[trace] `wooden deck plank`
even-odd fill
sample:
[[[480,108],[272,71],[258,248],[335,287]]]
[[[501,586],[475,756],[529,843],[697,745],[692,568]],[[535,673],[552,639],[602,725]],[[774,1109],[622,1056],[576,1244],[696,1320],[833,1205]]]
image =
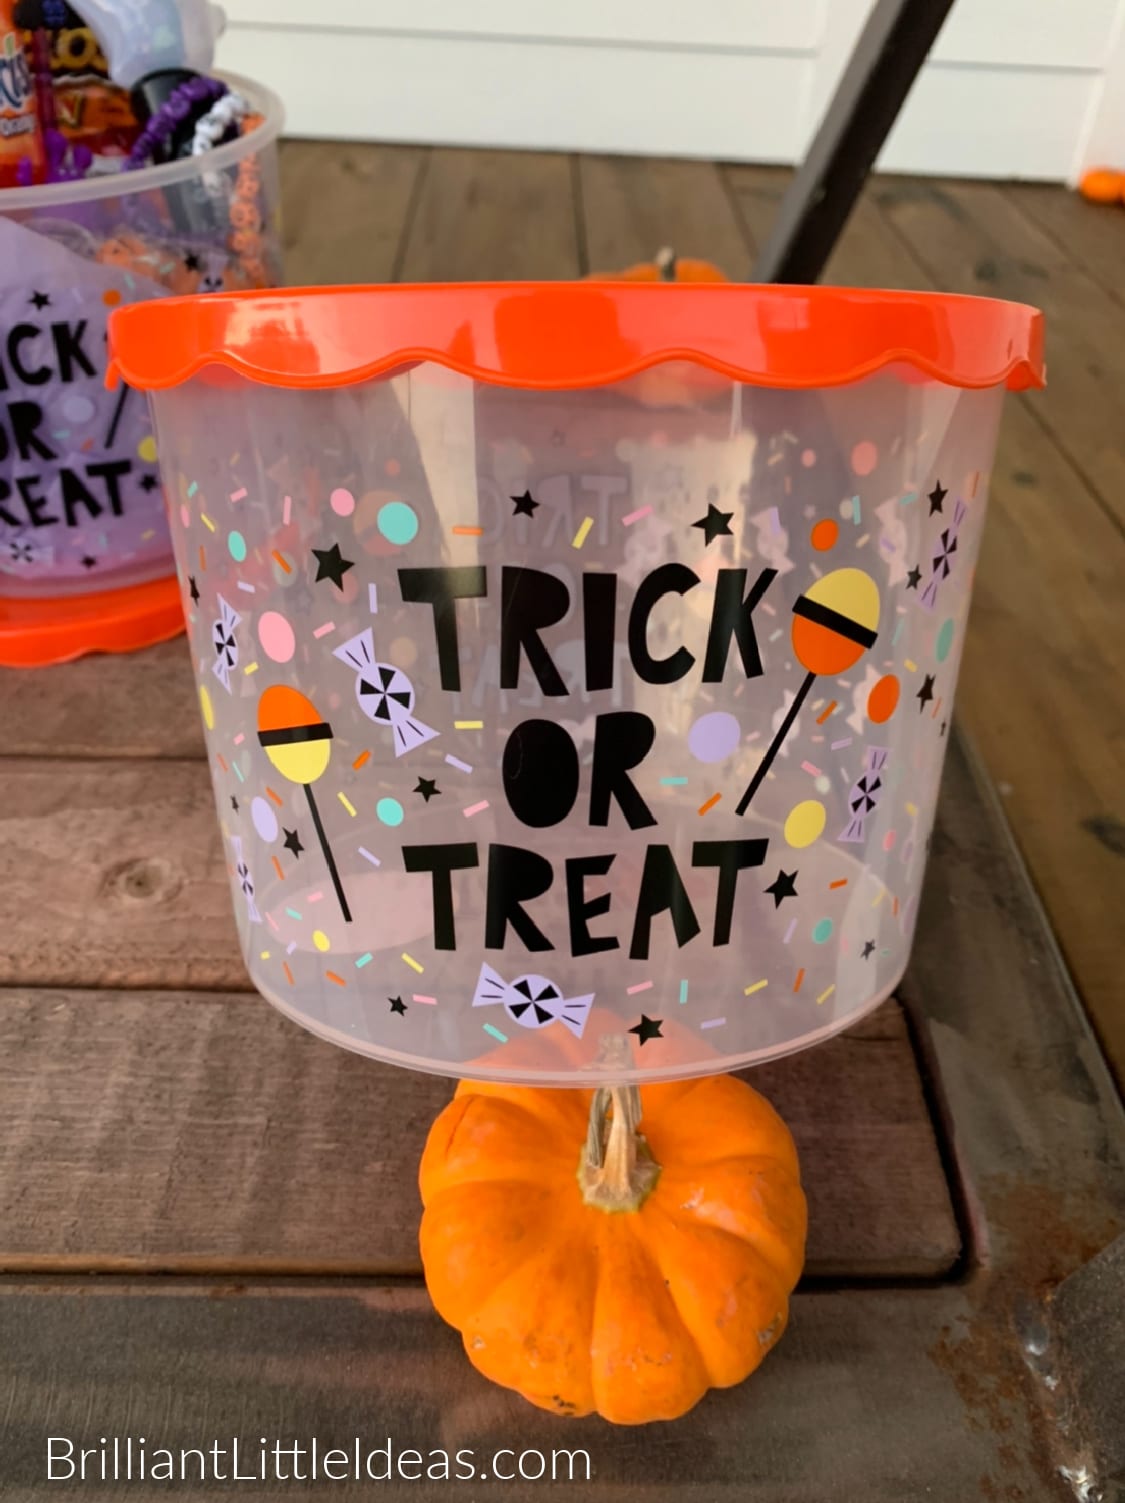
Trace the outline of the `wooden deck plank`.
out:
[[[451,1081],[378,1064],[316,1039],[253,997],[208,994],[0,991],[0,1271],[206,1270],[210,1273],[418,1274],[416,1169],[429,1125],[451,1095]],[[838,1277],[938,1276],[960,1255],[960,1240],[902,1012],[893,1002],[856,1033],[753,1071],[753,1084],[773,1101],[797,1137],[812,1211],[808,1273]]]
[[[413,1447],[431,1464],[433,1449],[471,1452],[478,1489],[426,1478],[425,1466],[400,1473],[387,1494],[440,1503],[452,1493],[480,1499],[505,1490],[496,1472],[514,1473],[519,1453],[542,1452],[548,1476],[556,1452],[556,1480],[506,1488],[516,1497],[644,1503],[671,1495],[697,1503],[753,1498],[760,1503],[901,1503],[904,1498],[959,1503],[978,1498],[1062,1499],[1066,1494],[1051,1473],[1025,1384],[1005,1371],[1003,1388],[964,1338],[973,1307],[964,1289],[798,1293],[785,1339],[748,1383],[709,1394],[689,1416],[670,1424],[616,1428],[594,1418],[561,1421],[488,1382],[469,1367],[456,1334],[436,1318],[423,1291],[409,1287],[188,1286],[165,1280],[145,1284],[92,1281],[56,1291],[37,1283],[0,1288],[0,1321],[7,1359],[0,1367],[0,1423],[6,1480],[25,1503],[57,1496],[66,1483],[46,1481],[46,1437],[57,1434],[96,1447],[99,1435],[145,1435],[150,1447],[191,1448],[239,1437],[246,1471],[258,1455],[258,1437],[349,1448],[360,1436],[363,1454],[392,1440],[396,1456]],[[258,1483],[261,1496],[366,1500],[381,1492],[377,1481]],[[226,1491],[222,1485],[139,1481],[105,1486],[138,1503],[155,1503],[179,1491],[192,1498]],[[589,1454],[590,1481],[581,1458],[572,1480],[566,1451]]]
[[[1125,211],[1120,204],[1106,205],[1089,203],[1079,195],[1054,185],[1023,183],[1003,184],[1001,192],[1010,200],[1096,281],[1102,290],[1116,303],[1125,305]]]
[[[932,182],[924,180],[884,179],[873,187],[879,205],[938,285],[955,292],[1010,298],[1040,306],[1048,318],[1050,383],[1046,391],[1025,398],[1080,475],[1085,476],[1102,506],[1125,530],[1125,453],[1120,442],[1125,416],[1125,309],[1107,301],[1094,280],[1050,237],[1041,231],[998,186],[987,183]]]
[[[448,149],[433,149],[428,160],[399,266],[400,280],[408,281],[572,278],[580,273],[571,159],[560,154]]]
[[[618,271],[638,261],[651,261],[662,247],[669,246],[682,256],[710,260],[734,280],[749,279],[753,257],[719,170],[712,162],[628,157],[584,156],[579,158],[580,191],[587,264],[591,271]]]
[[[286,140],[281,147],[282,218],[286,281],[293,286],[391,281],[393,276],[417,181],[427,159],[427,150],[419,147],[314,141]]]
[[[1005,790],[1006,807],[1073,974],[1120,1077],[1125,1082],[1125,1010],[1121,1006],[1121,975],[1125,954],[1120,932],[1125,836],[1125,717],[1118,643],[1125,637],[1125,541],[1029,408],[1042,396],[1037,392],[1025,402],[1008,401],[991,485],[990,514],[976,575],[971,622],[957,695],[958,713],[983,753],[991,774]],[[828,277],[842,284],[922,288],[939,284],[884,216],[878,191],[869,191],[860,202],[829,264]],[[767,169],[727,168],[752,232],[762,234],[771,222],[789,174]],[[1051,359],[1052,381],[1061,363]]]

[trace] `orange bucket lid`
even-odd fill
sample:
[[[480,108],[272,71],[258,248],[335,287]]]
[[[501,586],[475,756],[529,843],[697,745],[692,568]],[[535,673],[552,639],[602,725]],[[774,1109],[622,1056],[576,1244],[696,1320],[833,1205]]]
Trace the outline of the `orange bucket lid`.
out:
[[[66,662],[92,652],[128,652],[172,638],[185,629],[184,609],[178,579],[174,576],[120,589],[57,597],[0,597],[0,667],[37,667]]]
[[[666,361],[688,361],[742,383],[779,388],[829,387],[855,381],[891,365],[908,364],[927,377],[958,387],[1023,389],[1044,384],[1042,313],[1024,304],[961,295],[778,285],[587,282],[567,283],[491,283],[337,287],[207,295],[142,302],[114,311],[109,324],[110,360],[107,380],[153,391],[175,386],[207,367],[219,366],[255,382],[295,389],[322,389],[353,384],[428,360],[483,382],[527,389],[556,390],[602,385],[629,378]]]

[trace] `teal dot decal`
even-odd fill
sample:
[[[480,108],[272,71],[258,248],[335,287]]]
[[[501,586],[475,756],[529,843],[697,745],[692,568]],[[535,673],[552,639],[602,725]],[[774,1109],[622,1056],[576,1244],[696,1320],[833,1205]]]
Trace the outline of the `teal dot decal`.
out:
[[[406,545],[414,539],[418,531],[418,519],[412,507],[402,501],[392,501],[382,506],[377,515],[377,525],[380,532],[390,543],[397,545]]]
[[[243,562],[247,555],[247,544],[242,534],[236,530],[232,530],[228,536],[228,548],[233,559],[239,563]]]
[[[833,921],[829,918],[823,918],[815,925],[812,935],[813,941],[818,944],[826,943],[830,939],[834,928]]]
[[[941,626],[938,633],[935,646],[935,656],[938,663],[944,662],[950,651],[953,641],[955,628],[953,619],[949,618]]]
[[[376,814],[379,820],[385,825],[395,827],[402,823],[404,816],[403,806],[397,800],[388,797],[379,800],[376,806]]]

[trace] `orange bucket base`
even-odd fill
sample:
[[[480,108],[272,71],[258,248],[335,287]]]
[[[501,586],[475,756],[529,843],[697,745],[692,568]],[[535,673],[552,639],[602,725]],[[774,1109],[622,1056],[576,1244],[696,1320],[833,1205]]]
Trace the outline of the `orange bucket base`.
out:
[[[65,662],[94,652],[128,652],[172,638],[185,629],[183,605],[177,578],[173,576],[121,589],[74,596],[46,598],[0,598],[0,667],[36,667]]]

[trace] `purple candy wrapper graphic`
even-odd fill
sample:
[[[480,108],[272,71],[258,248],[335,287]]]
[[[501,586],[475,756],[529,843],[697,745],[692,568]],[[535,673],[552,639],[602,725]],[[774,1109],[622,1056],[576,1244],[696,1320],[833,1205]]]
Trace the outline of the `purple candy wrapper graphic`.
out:
[[[334,656],[348,664],[356,671],[356,697],[362,711],[374,724],[390,726],[394,734],[393,740],[395,756],[399,757],[436,737],[440,733],[414,717],[415,692],[411,681],[398,669],[375,659],[372,629],[367,628],[335,650]]]
[[[235,870],[243,893],[246,899],[248,917],[251,923],[261,922],[261,915],[255,902],[255,888],[251,872],[243,854],[243,845],[242,838],[238,836],[231,836],[231,843],[235,859]]]
[[[889,756],[889,748],[870,746],[867,750],[867,758],[864,771],[851,788],[848,801],[852,816],[843,832],[838,837],[838,841],[846,843],[861,843],[866,839],[866,822],[877,807],[884,788],[882,773]]]
[[[954,558],[958,545],[958,534],[967,509],[963,500],[957,499],[951,526],[942,531],[931,561],[931,576],[921,596],[921,603],[927,609],[933,609],[936,604],[940,584],[949,577],[953,570]]]
[[[495,970],[483,962],[472,1002],[473,1007],[502,1005],[510,1018],[521,1026],[530,1029],[543,1028],[556,1021],[560,1022],[577,1038],[581,1038],[594,1000],[594,993],[574,998],[564,998],[553,982],[539,974],[525,974],[509,985]]]
[[[230,674],[239,663],[239,649],[235,633],[243,618],[230,605],[221,594],[217,598],[221,616],[212,625],[212,640],[216,656],[211,671],[226,690],[231,693]]]

